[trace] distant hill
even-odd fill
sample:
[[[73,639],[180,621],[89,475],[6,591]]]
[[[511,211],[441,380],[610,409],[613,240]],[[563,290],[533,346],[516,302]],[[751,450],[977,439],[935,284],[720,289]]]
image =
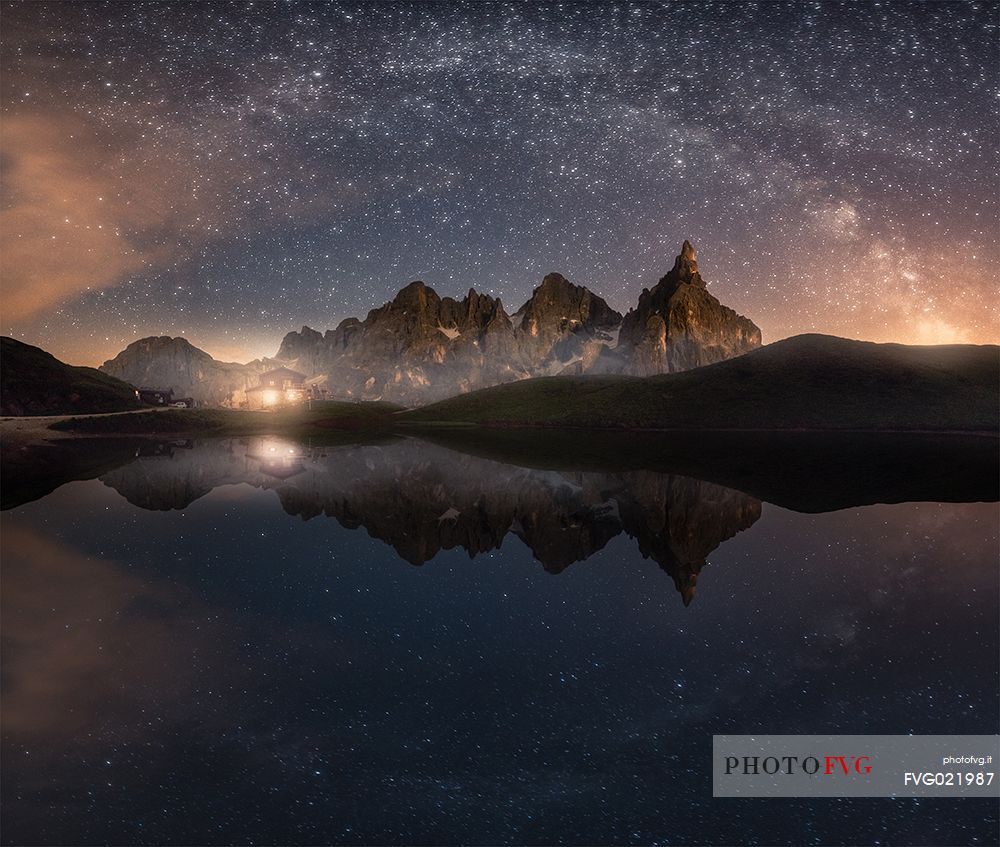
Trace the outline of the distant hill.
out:
[[[105,362],[100,369],[104,373],[142,387],[173,391],[175,396],[192,398],[200,405],[236,408],[246,399],[246,389],[257,385],[259,375],[273,365],[266,360],[255,360],[247,364],[220,362],[182,337],[146,337],[132,343],[111,360]]]
[[[124,411],[139,407],[134,387],[120,380],[92,368],[67,365],[40,348],[25,344],[9,337],[0,337],[0,414],[7,416],[78,414]]]
[[[820,335],[800,335],[758,349],[741,356],[688,371],[647,377],[609,376],[560,377],[532,379],[473,392],[400,414],[400,421],[414,424],[452,424],[697,430],[863,430],[996,431],[1000,425],[1000,348],[994,345],[914,346],[870,343]]]

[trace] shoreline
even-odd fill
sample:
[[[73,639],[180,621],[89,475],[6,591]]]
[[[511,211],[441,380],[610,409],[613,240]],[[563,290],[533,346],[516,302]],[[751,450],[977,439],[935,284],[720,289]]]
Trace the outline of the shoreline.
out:
[[[667,433],[690,434],[715,433],[735,434],[744,433],[768,433],[772,434],[789,433],[833,434],[901,434],[979,436],[991,438],[1000,438],[1000,430],[953,429],[853,428],[821,428],[787,427],[758,428],[746,427],[722,428],[705,427],[696,429],[677,427],[666,428],[615,426],[587,426],[563,424],[499,422],[415,422],[403,421],[401,428],[416,430],[425,429],[437,431],[445,431],[451,429],[467,431],[474,430],[498,431],[517,430],[530,430],[607,433]]]
[[[335,416],[310,420],[275,420],[270,412],[237,412],[232,414],[260,416],[267,419],[252,420],[244,419],[230,425],[177,427],[93,430],[54,429],[51,425],[71,420],[88,420],[132,416],[136,414],[169,414],[170,410],[151,409],[126,412],[76,415],[30,416],[0,418],[0,444],[4,451],[53,443],[100,439],[138,438],[143,439],[217,438],[266,435],[317,435],[352,432],[357,434],[372,433],[418,434],[421,430],[444,435],[447,431],[476,432],[555,432],[610,435],[646,434],[679,435],[706,434],[734,435],[745,434],[772,434],[924,436],[1000,439],[1000,431],[976,429],[918,429],[763,427],[703,428],[663,428],[532,423],[414,422],[384,418],[367,421]]]

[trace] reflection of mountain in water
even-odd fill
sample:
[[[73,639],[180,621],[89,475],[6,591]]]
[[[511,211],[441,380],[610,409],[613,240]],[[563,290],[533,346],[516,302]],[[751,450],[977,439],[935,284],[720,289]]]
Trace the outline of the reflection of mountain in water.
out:
[[[444,550],[462,547],[472,556],[499,548],[508,532],[522,540],[547,570],[555,574],[595,553],[621,532],[636,540],[642,556],[654,559],[673,579],[686,604],[693,598],[697,576],[710,553],[723,542],[759,519],[761,502],[737,491],[685,477],[638,470],[616,473],[558,472],[528,469],[463,454],[421,442],[403,441],[388,445],[344,448],[306,448],[273,438],[254,438],[193,445],[181,443],[141,457],[100,477],[132,503],[145,509],[182,509],[217,486],[244,483],[276,492],[286,512],[307,519],[326,514],[349,528],[364,527],[372,537],[385,541],[405,560],[419,566]]]

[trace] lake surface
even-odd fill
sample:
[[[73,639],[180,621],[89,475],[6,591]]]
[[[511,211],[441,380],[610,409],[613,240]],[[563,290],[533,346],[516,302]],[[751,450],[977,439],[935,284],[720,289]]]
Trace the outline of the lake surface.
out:
[[[995,733],[999,720],[998,512],[995,502],[903,502],[817,510],[815,495],[781,489],[780,506],[711,480],[640,469],[548,469],[478,456],[411,439],[361,446],[310,446],[272,438],[131,446],[95,478],[68,482],[3,512],[3,841],[10,844],[169,843],[535,843],[992,844],[1000,834],[995,800],[714,800],[711,795],[711,738],[721,733]]]

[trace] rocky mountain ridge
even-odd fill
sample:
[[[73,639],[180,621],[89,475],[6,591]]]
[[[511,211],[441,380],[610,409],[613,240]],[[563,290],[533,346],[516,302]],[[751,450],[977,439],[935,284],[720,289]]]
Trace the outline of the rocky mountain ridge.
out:
[[[386,400],[414,406],[480,388],[538,376],[596,373],[646,375],[684,370],[743,354],[761,345],[760,329],[709,294],[698,271],[695,250],[686,240],[673,268],[652,290],[644,289],[635,308],[623,317],[598,295],[556,273],[547,274],[531,296],[512,316],[499,299],[472,289],[461,299],[443,297],[420,280],[408,284],[390,302],[370,311],[364,320],[349,318],[323,334],[307,326],[285,336],[275,357],[242,365],[218,362],[182,339],[143,338],[103,365],[101,370],[137,385],[169,388],[207,404],[239,407],[260,373],[272,367],[287,366],[324,385],[332,397],[340,399]]]
[[[698,270],[695,251],[689,241],[685,241],[673,267],[652,290],[643,289],[637,307],[624,318],[616,351],[624,361],[622,372],[642,376],[687,370],[731,358],[761,346],[761,332],[753,322],[725,306],[707,290]]]

